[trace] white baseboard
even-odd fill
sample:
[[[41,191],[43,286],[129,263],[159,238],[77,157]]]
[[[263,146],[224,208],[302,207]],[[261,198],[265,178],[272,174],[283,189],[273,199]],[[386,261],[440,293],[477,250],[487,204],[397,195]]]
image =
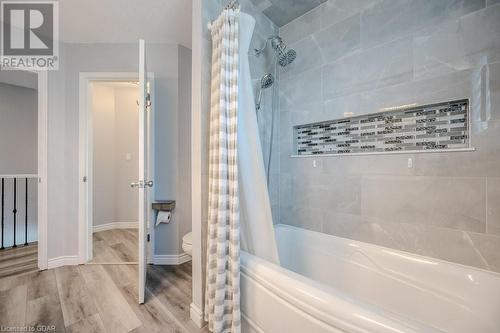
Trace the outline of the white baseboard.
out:
[[[74,255],[76,256],[64,256],[53,258],[48,260],[48,269],[57,268],[57,267],[78,265],[80,261],[78,256]]]
[[[129,229],[138,228],[138,222],[111,222],[113,223],[109,223],[97,225],[93,226],[93,233],[103,231],[117,229]]]
[[[156,265],[179,265],[187,262],[191,260],[191,256],[186,253],[181,253],[183,254],[175,255],[153,255],[153,264]]]
[[[195,324],[198,328],[202,328],[205,324],[202,311],[193,303],[191,303],[190,306],[190,317],[191,319]]]

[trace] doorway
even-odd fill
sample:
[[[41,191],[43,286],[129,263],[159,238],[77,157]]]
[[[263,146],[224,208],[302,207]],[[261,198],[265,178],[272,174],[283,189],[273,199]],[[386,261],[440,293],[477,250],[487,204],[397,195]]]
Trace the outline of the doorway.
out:
[[[8,70],[3,67],[0,71],[0,277],[47,269],[46,221],[47,165],[46,153],[47,133],[47,72],[38,72],[19,70]]]
[[[138,146],[137,168],[138,172],[134,182],[119,185],[122,186],[130,186],[138,192],[136,205],[138,212],[138,237],[134,237],[129,233],[126,237],[137,239],[137,262],[130,261],[134,259],[127,258],[121,262],[132,266],[138,273],[138,298],[140,304],[144,302],[146,270],[146,263],[151,262],[152,252],[152,243],[148,240],[154,238],[154,228],[152,228],[152,219],[153,213],[151,203],[153,199],[152,190],[154,175],[154,139],[153,125],[154,121],[154,75],[145,70],[145,61],[144,42],[140,40],[140,64],[144,65],[140,67],[139,73],[80,73],[79,112],[79,177],[79,262],[83,264],[92,263],[94,255],[94,185],[96,181],[94,174],[94,127],[92,107],[93,106],[92,89],[98,83],[105,83],[116,86],[129,86],[137,82],[138,97],[135,101],[134,107],[137,121],[138,134],[137,138]],[[131,162],[125,160],[133,158],[131,150],[120,155],[121,162]],[[116,221],[115,227],[129,229],[129,221]],[[115,259],[108,263],[116,263]],[[118,168],[113,168],[114,173]],[[109,154],[109,150],[103,149]]]
[[[138,246],[138,191],[129,185],[136,181],[138,173],[138,94],[138,82],[132,81],[99,81],[90,83],[91,116],[92,120],[92,170],[93,180],[91,189],[92,193],[92,237],[93,257],[89,263],[100,264],[137,264]]]

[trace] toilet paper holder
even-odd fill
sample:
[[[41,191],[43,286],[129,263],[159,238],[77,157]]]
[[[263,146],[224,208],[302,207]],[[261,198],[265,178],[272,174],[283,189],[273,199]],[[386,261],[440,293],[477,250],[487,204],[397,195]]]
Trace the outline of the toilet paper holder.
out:
[[[172,212],[174,209],[176,204],[175,200],[161,200],[152,203],[152,209],[156,211]]]
[[[164,201],[159,201],[152,203],[152,208],[157,212],[156,217],[155,227],[158,227],[161,223],[168,224],[172,221],[171,220],[172,212],[175,207],[175,201],[171,200],[166,200]]]

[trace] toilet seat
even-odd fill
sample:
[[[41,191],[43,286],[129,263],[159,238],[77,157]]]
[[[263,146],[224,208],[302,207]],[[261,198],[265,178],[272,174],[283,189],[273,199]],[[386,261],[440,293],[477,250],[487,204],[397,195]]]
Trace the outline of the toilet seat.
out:
[[[192,232],[191,232],[187,233],[187,234],[183,236],[182,241],[183,239],[183,243],[189,244],[192,245]]]
[[[182,248],[187,254],[192,255],[192,233],[190,232],[182,237]]]

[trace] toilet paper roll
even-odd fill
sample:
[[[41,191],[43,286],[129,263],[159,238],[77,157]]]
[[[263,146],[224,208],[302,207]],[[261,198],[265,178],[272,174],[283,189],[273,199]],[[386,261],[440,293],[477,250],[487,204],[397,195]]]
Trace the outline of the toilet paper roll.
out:
[[[171,217],[171,212],[161,211],[159,211],[157,216],[156,225],[157,226],[161,223],[166,223],[166,224],[170,223]]]

